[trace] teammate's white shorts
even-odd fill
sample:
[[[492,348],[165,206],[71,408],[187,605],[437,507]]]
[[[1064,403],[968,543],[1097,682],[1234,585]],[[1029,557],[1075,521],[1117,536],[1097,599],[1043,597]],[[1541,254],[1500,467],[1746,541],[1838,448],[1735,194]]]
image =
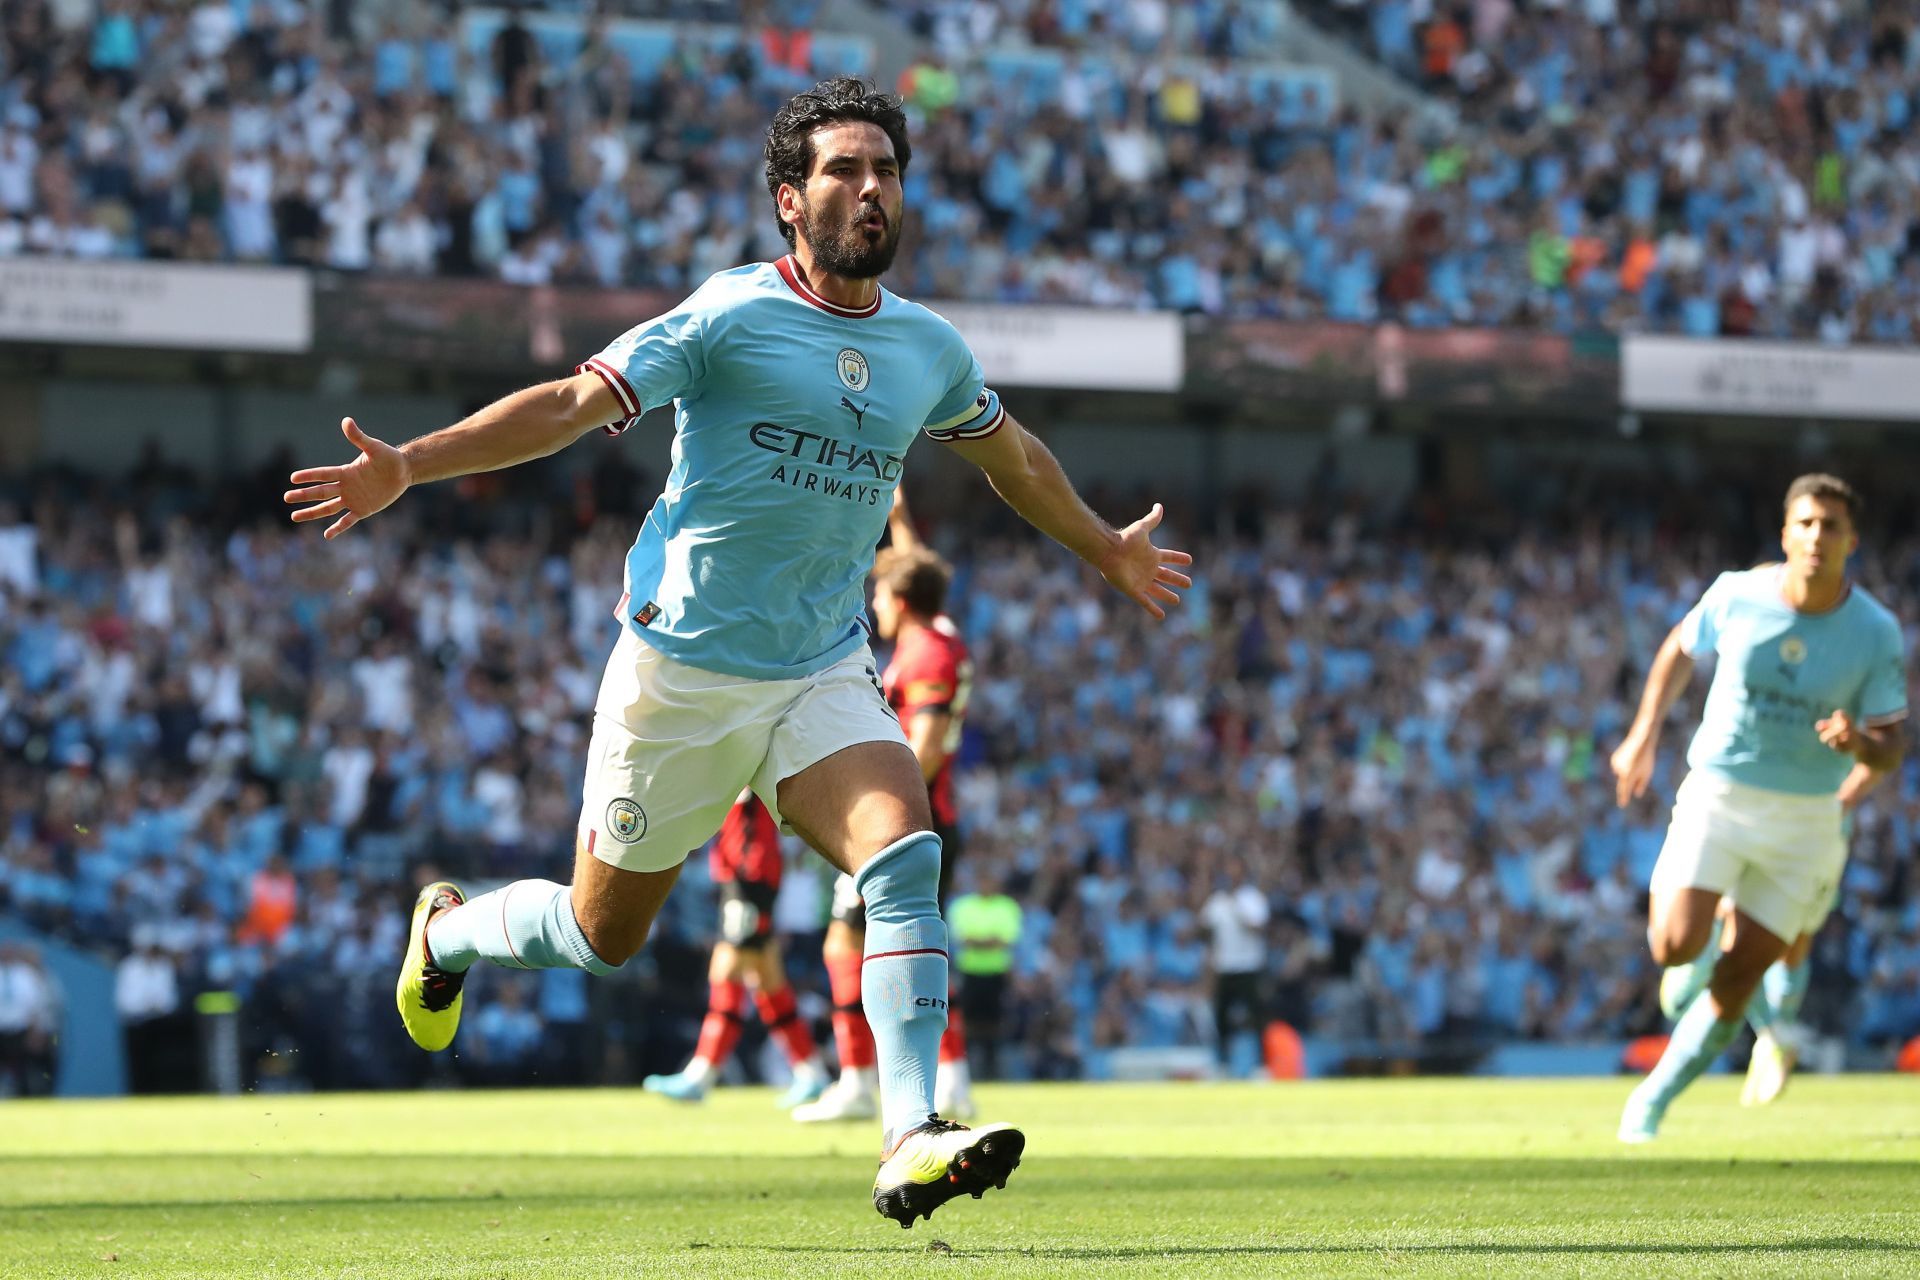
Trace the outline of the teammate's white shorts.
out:
[[[1696,771],[1685,778],[1678,791],[1667,836],[1652,875],[1651,888],[1656,895],[1682,888],[1700,888],[1721,894],[1759,924],[1787,942],[1818,929],[1832,910],[1846,855],[1839,802],[1835,796],[1799,795],[1751,787]]]
[[[751,787],[779,822],[778,783],[844,748],[873,740],[906,743],[902,728],[881,693],[871,652],[865,646],[811,677],[789,680],[757,680],[710,672],[673,660],[624,629],[611,654],[597,699],[587,763],[578,839],[597,859],[625,870],[658,871],[676,866],[715,835],[743,787]]]

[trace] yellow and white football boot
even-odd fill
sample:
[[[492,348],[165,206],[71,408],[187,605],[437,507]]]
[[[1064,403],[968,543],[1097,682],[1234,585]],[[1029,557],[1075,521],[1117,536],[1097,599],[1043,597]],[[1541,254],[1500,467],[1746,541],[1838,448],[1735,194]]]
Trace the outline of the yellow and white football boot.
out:
[[[461,1014],[464,973],[452,973],[433,967],[426,941],[427,924],[437,912],[464,904],[465,900],[460,888],[443,880],[428,885],[419,893],[410,923],[408,949],[396,986],[396,1001],[400,1017],[411,1039],[424,1050],[437,1051],[447,1048],[454,1038]]]
[[[1772,1103],[1784,1092],[1790,1077],[1797,1064],[1798,1052],[1790,1038],[1781,1036],[1771,1029],[1756,1036],[1740,1102],[1744,1107],[1763,1106]]]
[[[1019,1165],[1026,1140],[1021,1130],[1001,1123],[972,1128],[934,1116],[899,1137],[884,1155],[872,1191],[877,1212],[909,1229],[916,1218],[929,1218],[935,1209],[962,1193],[979,1199],[989,1187],[1004,1188],[1012,1171]]]

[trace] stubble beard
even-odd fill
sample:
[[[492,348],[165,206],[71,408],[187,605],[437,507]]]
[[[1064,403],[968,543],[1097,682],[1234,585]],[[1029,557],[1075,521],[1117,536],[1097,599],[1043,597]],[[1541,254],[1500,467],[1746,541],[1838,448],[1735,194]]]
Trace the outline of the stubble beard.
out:
[[[862,206],[851,224],[831,225],[802,199],[800,231],[811,249],[814,265],[826,273],[850,279],[874,279],[890,269],[898,249],[900,229],[895,219],[887,216],[885,227],[877,239],[871,239],[863,224],[872,206]]]

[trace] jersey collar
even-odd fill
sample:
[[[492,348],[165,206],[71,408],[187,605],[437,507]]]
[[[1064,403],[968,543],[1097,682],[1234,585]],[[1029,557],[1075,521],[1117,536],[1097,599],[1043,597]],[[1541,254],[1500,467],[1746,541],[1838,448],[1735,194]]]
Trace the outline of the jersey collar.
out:
[[[1782,563],[1776,569],[1774,575],[1775,597],[1780,604],[1796,615],[1804,617],[1822,617],[1830,615],[1841,609],[1850,599],[1854,586],[1850,577],[1844,582],[1844,589],[1833,605],[1823,610],[1811,610],[1801,609],[1791,604],[1784,596],[1784,583],[1786,564]]]
[[[830,314],[844,318],[861,319],[872,317],[880,309],[882,293],[877,288],[875,299],[869,306],[862,308],[849,308],[830,302],[811,288],[803,278],[793,255],[787,255],[778,260],[775,265],[780,275],[791,290],[807,303]]]

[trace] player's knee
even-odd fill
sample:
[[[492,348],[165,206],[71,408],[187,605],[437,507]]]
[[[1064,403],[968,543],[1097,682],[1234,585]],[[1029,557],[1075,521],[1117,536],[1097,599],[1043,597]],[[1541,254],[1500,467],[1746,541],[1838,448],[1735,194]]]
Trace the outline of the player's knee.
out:
[[[1648,932],[1649,949],[1653,960],[1658,966],[1671,967],[1688,962],[1693,956],[1685,953],[1685,936],[1676,937],[1671,931],[1658,928],[1650,928]]]
[[[591,910],[581,911],[577,903],[573,907],[577,925],[599,964],[586,966],[591,972],[603,976],[618,969],[639,952],[648,937],[650,921],[640,922],[637,926],[631,921],[610,920]]]
[[[1698,958],[1706,947],[1711,931],[1710,921],[1704,927],[1690,928],[1687,921],[1676,916],[1670,916],[1649,928],[1648,938],[1651,955],[1657,964],[1668,967],[1689,963]]]
[[[912,833],[882,849],[855,873],[855,882],[866,907],[869,922],[888,923],[938,915],[938,887],[942,850],[938,836],[929,829]]]

